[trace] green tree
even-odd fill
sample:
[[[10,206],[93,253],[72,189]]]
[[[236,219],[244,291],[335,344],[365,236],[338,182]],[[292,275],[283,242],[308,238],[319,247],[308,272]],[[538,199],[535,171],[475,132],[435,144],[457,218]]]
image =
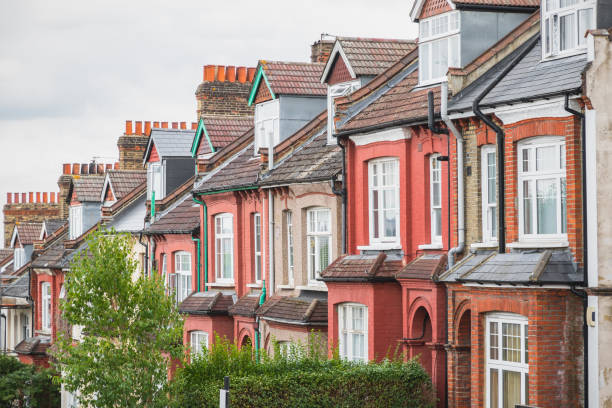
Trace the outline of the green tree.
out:
[[[59,389],[52,381],[53,372],[51,370],[21,363],[16,358],[0,354],[0,407],[14,407],[49,408],[59,406]]]
[[[87,248],[75,256],[66,279],[66,297],[61,306],[63,318],[68,325],[79,326],[83,334],[79,340],[72,339],[69,334],[57,335],[56,368],[62,375],[60,380],[69,392],[78,392],[81,405],[95,407],[165,407],[168,403],[168,368],[173,363],[182,363],[184,356],[182,341],[182,320],[171,298],[165,295],[163,283],[156,273],[151,274],[156,278],[136,277],[136,263],[132,256],[133,241],[130,235],[101,231],[92,234],[87,241]]]

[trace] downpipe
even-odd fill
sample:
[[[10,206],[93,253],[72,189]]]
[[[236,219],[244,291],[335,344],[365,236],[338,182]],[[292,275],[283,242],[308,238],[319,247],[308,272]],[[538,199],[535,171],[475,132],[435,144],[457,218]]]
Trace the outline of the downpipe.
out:
[[[341,204],[342,208],[341,217],[341,246],[342,254],[347,254],[346,236],[346,232],[347,226],[346,222],[347,216],[347,200],[346,177],[346,150],[345,146],[340,142],[340,138],[336,136],[336,140],[337,144],[341,149],[342,153],[342,174],[341,172],[342,180],[342,185],[340,189],[336,189],[335,184],[337,177],[333,177],[330,183],[331,188],[333,193],[341,197]]]

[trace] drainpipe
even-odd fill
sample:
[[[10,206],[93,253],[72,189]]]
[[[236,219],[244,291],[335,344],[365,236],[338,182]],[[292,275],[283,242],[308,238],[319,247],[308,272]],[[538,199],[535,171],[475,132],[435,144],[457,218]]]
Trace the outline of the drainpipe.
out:
[[[4,319],[4,334],[3,347],[3,351],[2,349],[3,354],[6,354],[6,350],[7,332],[7,319],[6,315],[2,314],[0,314],[0,319]],[[1,326],[1,322],[0,324]]]
[[[256,316],[255,344],[255,354],[256,362],[260,361],[259,351],[260,347],[260,318]],[[264,304],[266,297],[266,292],[265,279],[263,279],[262,286],[262,291],[259,300],[259,308]]]
[[[201,244],[200,239],[192,237],[191,238],[193,242],[196,242],[197,248],[197,288],[196,292],[200,292],[200,269],[201,271],[200,262],[200,252],[201,248],[200,246]]]
[[[450,249],[448,253],[448,265],[449,269],[453,267],[456,255],[463,252],[465,248],[465,218],[464,209],[465,205],[464,192],[464,163],[463,159],[464,141],[460,132],[449,117],[447,110],[448,88],[448,84],[445,80],[441,86],[441,118],[451,132],[455,137],[457,144],[457,189],[458,227],[458,245]]]
[[[565,100],[564,109],[581,120],[581,160],[582,182],[582,207],[583,229],[583,273],[584,287],[588,287],[588,239],[587,228],[588,224],[587,219],[587,194],[586,187],[587,183],[586,160],[586,141],[585,116],[583,113],[570,108],[569,103],[569,94],[565,94]],[[576,295],[581,298],[583,306],[583,337],[584,351],[583,355],[584,361],[584,406],[589,408],[589,376],[588,329],[587,315],[588,311],[588,296],[584,290],[579,291],[573,285],[570,290]]]
[[[346,235],[347,201],[346,178],[346,150],[344,145],[340,142],[340,138],[336,136],[337,145],[341,148],[342,152],[342,186],[340,189],[336,189],[335,186],[336,177],[333,177],[330,183],[331,185],[332,191],[335,195],[339,195],[341,198],[342,213],[341,214],[341,242],[342,254],[347,254],[346,241]]]
[[[494,78],[491,82],[474,100],[472,105],[472,109],[475,115],[496,132],[497,154],[497,163],[498,197],[498,253],[505,253],[506,248],[505,237],[505,200],[504,193],[505,189],[504,170],[504,147],[505,133],[503,129],[496,124],[480,110],[479,104],[484,98],[533,48],[539,39],[539,35],[532,38],[518,56],[514,58],[506,68]]]
[[[208,291],[208,287],[206,285],[208,282],[208,238],[207,233],[208,229],[207,226],[208,219],[207,212],[207,206],[205,202],[197,199],[194,193],[193,200],[194,202],[201,205],[203,209],[203,236],[204,256],[203,262],[204,264],[204,291]],[[200,242],[198,242],[198,292],[200,289],[200,262],[199,258],[200,254]]]

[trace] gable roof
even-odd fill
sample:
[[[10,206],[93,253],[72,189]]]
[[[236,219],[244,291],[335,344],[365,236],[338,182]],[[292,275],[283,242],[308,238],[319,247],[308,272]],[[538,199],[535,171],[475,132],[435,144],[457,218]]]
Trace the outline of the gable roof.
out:
[[[42,232],[43,226],[42,222],[35,223],[29,222],[19,222],[15,224],[14,235],[11,244],[14,245],[17,236],[21,245],[32,245],[35,241],[39,240]]]
[[[52,235],[58,230],[65,224],[67,223],[67,220],[59,219],[47,219],[43,221],[43,230],[41,231],[41,235],[39,239],[43,239],[43,232],[47,237]]]
[[[238,138],[253,127],[253,116],[238,117],[234,116],[201,116],[191,148],[192,157],[213,153],[219,149],[226,146]]]
[[[101,197],[102,189],[104,185],[105,177],[91,175],[93,176],[82,176],[74,182],[73,196],[80,202],[102,202],[103,197]]]
[[[156,128],[151,130],[151,134],[147,146],[143,160],[143,164],[146,164],[152,149],[153,144],[154,145],[160,158],[175,157],[192,157],[191,150],[195,134],[195,130],[187,129],[176,129]]]
[[[103,188],[101,191],[100,201],[104,202],[107,189],[110,188],[116,201],[120,200],[138,187],[147,181],[147,174],[145,170],[107,170]]]
[[[492,8],[519,9],[524,9],[527,11],[539,8],[540,4],[540,0],[454,0],[446,0],[451,9],[474,8]],[[413,22],[418,21],[425,3],[429,0],[415,0],[410,11],[410,17]]]
[[[272,99],[276,99],[276,95],[282,95],[325,96],[327,92],[326,86],[320,82],[320,77],[326,63],[289,62],[260,60],[258,66],[249,97],[248,103],[250,107],[255,99],[259,86],[267,86],[271,93]]]
[[[29,296],[30,282],[30,277],[28,273],[24,273],[12,282],[0,288],[0,295],[3,297],[26,298]]]
[[[416,40],[349,37],[337,37],[336,42],[326,65],[320,79],[321,83],[325,83],[335,63],[337,58],[342,58],[353,78],[360,76],[375,76],[380,74],[408,53],[416,48]]]
[[[65,229],[54,242],[42,251],[39,254],[32,262],[32,267],[37,268],[59,268],[63,267],[62,260],[63,256],[68,250],[63,246],[68,237],[68,229]]]

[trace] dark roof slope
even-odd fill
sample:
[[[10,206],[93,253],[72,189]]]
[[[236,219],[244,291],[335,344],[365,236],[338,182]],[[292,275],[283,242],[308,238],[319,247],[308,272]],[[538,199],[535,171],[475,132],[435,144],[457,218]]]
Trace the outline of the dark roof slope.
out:
[[[425,254],[414,260],[407,265],[396,275],[396,279],[421,279],[428,280],[437,277],[444,269],[447,257],[446,254]]]
[[[395,281],[395,275],[402,269],[402,260],[392,260],[388,259],[385,253],[382,252],[377,255],[344,255],[338,258],[323,271],[321,273],[321,280],[326,281]]]
[[[154,144],[159,156],[162,157],[191,157],[191,148],[195,134],[195,130],[155,128],[151,132],[150,138],[146,153],[144,157],[145,162],[147,160],[153,144]]]
[[[108,175],[116,200],[119,200],[147,181],[147,174],[145,170],[109,170]]]
[[[258,310],[261,293],[260,291],[251,291],[246,295],[241,298],[233,305],[229,307],[228,311],[229,315],[233,316],[236,315],[248,317],[254,317],[257,310]]]
[[[540,0],[455,0],[452,2],[459,6],[463,5],[467,6],[471,5],[486,6],[492,6],[515,7],[523,7],[529,9],[539,8],[540,4]]]
[[[47,349],[51,346],[51,342],[49,337],[43,336],[36,336],[34,337],[30,337],[25,339],[15,346],[15,352],[19,354],[32,355],[46,355]]]
[[[101,197],[102,191],[104,184],[105,178],[102,176],[83,176],[76,180],[74,184],[74,194],[77,201],[82,202],[101,202]]]
[[[321,84],[320,78],[326,63],[285,62],[279,61],[269,61],[261,60],[260,65],[263,69],[270,86],[275,95],[282,95],[280,94],[290,95],[326,96],[327,88],[325,84]]]
[[[67,222],[66,220],[58,219],[46,219],[44,222],[44,226],[47,236],[49,236],[53,234],[58,230]]]
[[[356,76],[366,75],[367,76],[374,76],[380,74],[401,58],[417,47],[415,40],[385,39],[351,37],[338,37],[337,40],[340,44]]]
[[[204,125],[209,138],[215,151],[226,146],[248,131],[253,127],[253,116],[243,117],[237,117],[203,116]],[[212,152],[208,143],[204,138],[200,138],[197,155],[208,154]]]
[[[30,279],[29,274],[25,273],[13,282],[0,289],[0,296],[6,297],[27,298],[29,294]]]
[[[20,223],[16,223],[15,228],[16,228],[20,243],[23,245],[32,245],[34,241],[40,240],[41,231],[42,233],[43,224],[42,222],[36,223],[26,222]]]
[[[179,312],[181,313],[197,315],[227,315],[229,307],[235,303],[235,292],[208,291],[206,292],[197,292],[193,293],[183,300],[179,307]]]
[[[256,314],[266,320],[270,320],[304,325],[315,324],[327,324],[328,311],[327,300],[314,297],[299,297],[273,297],[267,300],[259,309]]]
[[[63,257],[69,251],[65,249],[64,244],[68,237],[68,231],[66,230],[58,239],[47,248],[42,251],[37,258],[32,261],[32,267],[37,268],[60,268],[63,266],[62,261]]]
[[[200,209],[199,205],[193,202],[191,193],[190,192],[182,198],[176,206],[163,214],[152,224],[147,228],[146,232],[152,234],[163,234],[167,233],[182,234],[188,234],[193,232],[199,228],[200,224]]]
[[[0,249],[0,263],[1,263],[7,259],[9,257],[13,255],[14,251],[14,249],[6,248],[4,249]]]

